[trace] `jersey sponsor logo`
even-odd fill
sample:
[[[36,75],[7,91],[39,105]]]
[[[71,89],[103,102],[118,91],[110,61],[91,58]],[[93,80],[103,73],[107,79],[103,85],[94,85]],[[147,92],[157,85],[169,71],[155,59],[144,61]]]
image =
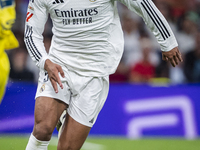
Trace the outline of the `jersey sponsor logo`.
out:
[[[55,4],[64,3],[64,1],[62,0],[56,0],[51,4]]]
[[[57,17],[63,17],[67,18],[74,17],[84,17],[96,15],[98,14],[97,8],[89,9],[78,10],[74,10],[72,7],[71,10],[62,10],[56,9],[54,10]]]
[[[60,18],[62,18],[63,25],[71,25],[69,24],[74,25],[85,24],[89,24],[93,22],[93,20],[92,16],[94,16],[98,14],[98,12],[97,8],[85,9],[80,10],[76,10],[72,8],[69,10],[64,10],[54,9],[55,15]]]
[[[30,21],[29,20],[33,15],[33,13],[27,12],[27,13],[26,17],[27,15],[26,22]]]

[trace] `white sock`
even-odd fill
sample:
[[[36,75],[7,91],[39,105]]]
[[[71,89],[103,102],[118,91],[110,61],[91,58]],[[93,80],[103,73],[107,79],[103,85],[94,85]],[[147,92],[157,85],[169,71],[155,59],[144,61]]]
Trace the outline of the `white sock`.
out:
[[[41,141],[35,138],[33,134],[32,133],[29,139],[28,143],[26,147],[26,150],[47,150],[47,149],[49,142],[50,141]]]

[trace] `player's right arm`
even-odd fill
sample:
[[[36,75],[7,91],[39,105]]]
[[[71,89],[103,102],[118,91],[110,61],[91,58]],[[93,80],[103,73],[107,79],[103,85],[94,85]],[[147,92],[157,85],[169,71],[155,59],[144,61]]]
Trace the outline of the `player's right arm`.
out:
[[[59,84],[62,89],[63,87],[58,74],[59,71],[63,77],[64,75],[64,74],[61,67],[58,65],[52,62],[48,59],[48,55],[45,49],[43,41],[43,36],[42,34],[44,30],[45,24],[48,18],[48,12],[47,7],[46,0],[30,0],[29,2],[25,26],[24,41],[28,50],[29,54],[32,59],[40,69],[43,69],[47,71],[51,82],[54,89],[56,93],[58,92],[57,83]]]
[[[39,68],[44,69],[44,64],[48,56],[44,46],[43,40],[43,36],[42,34],[44,30],[44,27],[48,17],[48,13],[46,7],[46,6],[43,0],[30,0],[29,3],[27,11],[27,15],[26,19],[24,37],[24,41],[26,45],[28,52],[32,59],[36,64]]]

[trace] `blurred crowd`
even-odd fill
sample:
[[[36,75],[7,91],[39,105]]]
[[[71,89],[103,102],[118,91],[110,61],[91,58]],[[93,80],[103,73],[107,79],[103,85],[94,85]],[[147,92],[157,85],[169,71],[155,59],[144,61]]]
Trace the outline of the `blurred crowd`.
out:
[[[124,34],[125,43],[124,48],[124,53],[116,73],[110,76],[110,82],[120,82],[143,83],[169,83],[173,84],[192,83],[196,83],[200,82],[200,0],[153,0],[155,4],[167,20],[177,39],[184,62],[174,68],[168,63],[162,61],[161,50],[155,38],[139,16],[127,9],[127,7],[122,4],[118,3],[118,9]],[[20,44],[19,48],[7,52],[10,59],[11,66],[10,77],[10,81],[24,81],[37,82],[39,71],[29,56],[23,41],[24,33],[24,26],[28,4],[28,0],[15,0],[16,4],[16,21],[13,28],[13,31],[17,38]],[[51,20],[49,19],[46,24],[44,35],[44,41],[47,52],[50,46],[52,34],[51,30],[52,24]]]

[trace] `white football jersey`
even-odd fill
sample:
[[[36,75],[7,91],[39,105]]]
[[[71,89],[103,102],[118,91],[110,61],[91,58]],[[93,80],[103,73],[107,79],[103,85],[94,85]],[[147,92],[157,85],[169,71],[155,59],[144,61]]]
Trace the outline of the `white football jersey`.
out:
[[[44,70],[44,63],[47,58],[54,60],[57,63],[65,66],[81,75],[88,76],[105,76],[114,73],[119,63],[122,56],[124,44],[123,34],[117,10],[116,1],[112,0],[30,0],[27,14],[24,40],[31,57],[38,67]],[[129,9],[133,11],[143,18],[146,24],[155,36],[157,39],[162,51],[168,51],[177,46],[178,45],[174,36],[166,20],[151,0],[118,0],[126,5]],[[44,46],[42,33],[43,33],[45,24],[48,17],[49,13],[53,23],[53,30],[52,28],[53,35],[49,54],[47,54]]]

